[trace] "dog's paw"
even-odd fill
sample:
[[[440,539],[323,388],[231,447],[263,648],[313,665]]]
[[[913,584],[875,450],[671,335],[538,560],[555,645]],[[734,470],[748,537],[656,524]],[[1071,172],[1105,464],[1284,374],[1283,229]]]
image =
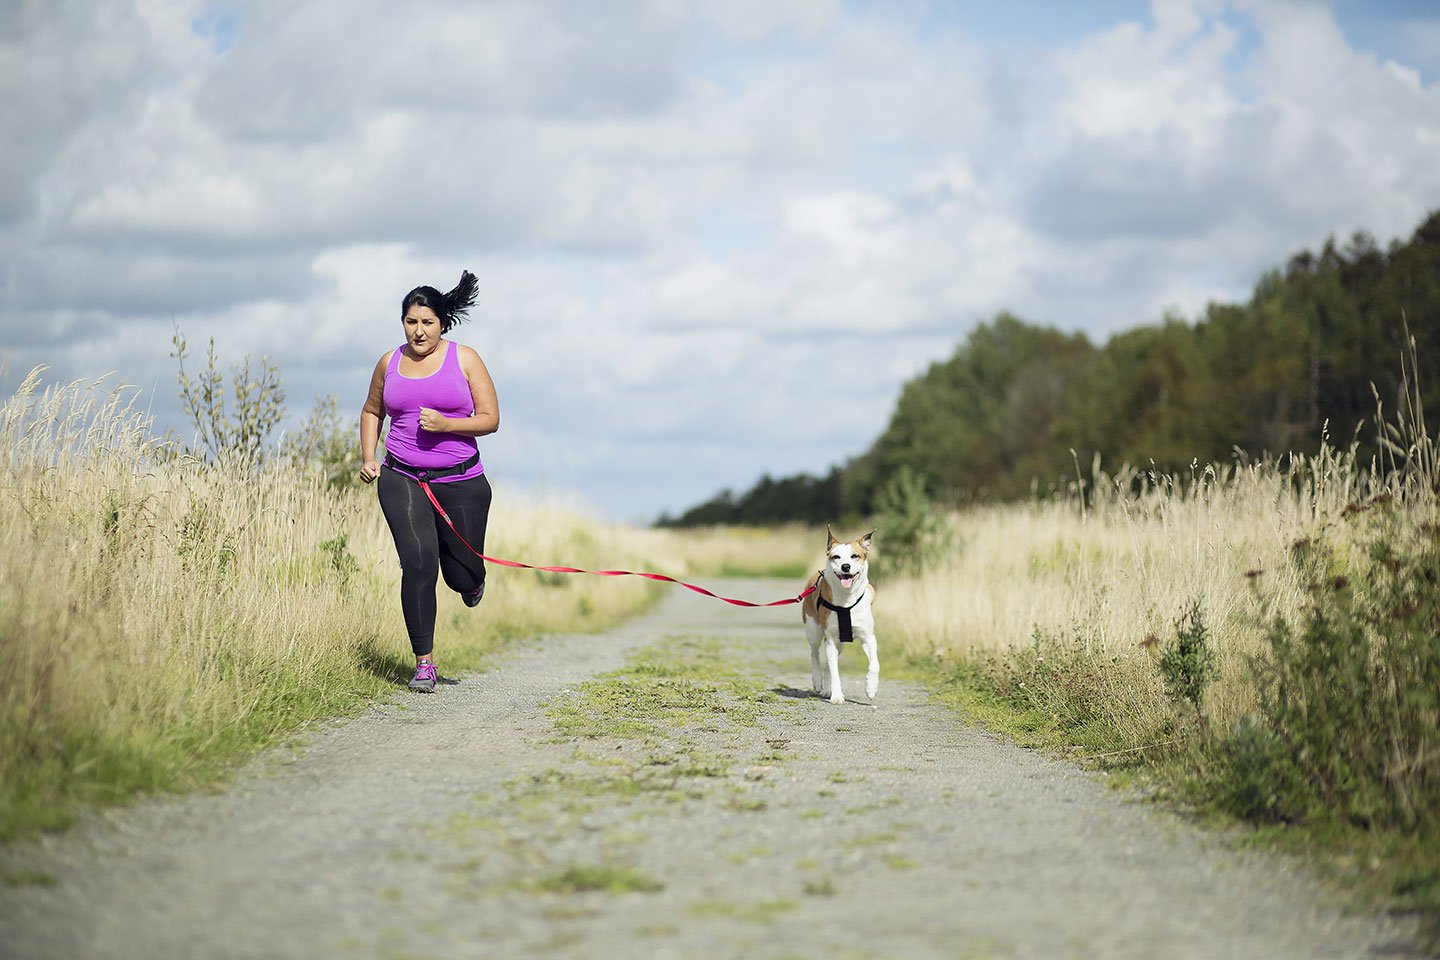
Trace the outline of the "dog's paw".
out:
[[[866,688],[866,692],[867,698],[872,700],[876,697],[878,690],[878,682],[873,683],[867,683]]]
[[[830,695],[829,700],[830,704],[844,704],[845,699],[842,693],[837,691]]]

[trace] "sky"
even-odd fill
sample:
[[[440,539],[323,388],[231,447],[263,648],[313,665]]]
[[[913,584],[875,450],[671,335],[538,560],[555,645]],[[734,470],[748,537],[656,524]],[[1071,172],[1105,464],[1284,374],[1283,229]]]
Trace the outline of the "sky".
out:
[[[1383,244],[1407,237],[1440,200],[1440,3],[1346,0],[932,1],[910,0],[645,0],[608,4],[544,0],[235,0],[0,0],[0,394],[41,363],[50,382],[99,377],[136,386],[157,427],[185,433],[170,337],[178,326],[197,356],[212,336],[224,366],[265,355],[281,370],[293,428],[324,394],[358,415],[375,361],[402,342],[399,302],[417,284],[449,289],[466,268],[480,277],[480,302],[450,338],[478,349],[497,384],[503,425],[480,446],[497,495],[556,497],[609,520],[647,522],[769,475],[821,474],[866,450],[886,425],[901,387],[1001,311],[1103,341],[1116,332],[1248,297],[1258,278],[1296,253],[1365,229]]]

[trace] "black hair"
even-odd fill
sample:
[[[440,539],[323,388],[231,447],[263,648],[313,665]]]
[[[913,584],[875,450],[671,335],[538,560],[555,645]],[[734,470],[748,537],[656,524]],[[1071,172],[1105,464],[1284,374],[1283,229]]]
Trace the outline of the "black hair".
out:
[[[416,287],[406,294],[402,302],[402,319],[412,306],[429,307],[438,317],[443,335],[454,325],[465,320],[469,309],[476,302],[478,283],[476,276],[467,270],[463,270],[458,284],[450,292],[442,294],[436,288],[427,285]]]

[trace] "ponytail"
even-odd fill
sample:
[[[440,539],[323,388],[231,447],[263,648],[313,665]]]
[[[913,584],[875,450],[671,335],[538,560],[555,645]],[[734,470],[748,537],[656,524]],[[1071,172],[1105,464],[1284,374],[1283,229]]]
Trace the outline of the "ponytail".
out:
[[[415,305],[427,307],[434,311],[439,320],[442,334],[447,333],[452,326],[467,319],[468,310],[477,302],[478,282],[476,276],[467,270],[462,270],[461,278],[455,288],[443,294],[431,286],[414,287],[402,300],[401,318]]]
[[[467,270],[462,270],[460,280],[454,288],[443,296],[444,309],[441,315],[443,325],[446,330],[451,324],[462,322],[467,318],[468,310],[477,301],[478,283],[476,276]]]

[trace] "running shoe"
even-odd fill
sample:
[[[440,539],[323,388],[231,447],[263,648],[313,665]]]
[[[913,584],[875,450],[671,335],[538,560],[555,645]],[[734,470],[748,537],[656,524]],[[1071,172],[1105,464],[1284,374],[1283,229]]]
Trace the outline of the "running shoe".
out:
[[[485,582],[483,579],[478,586],[472,591],[462,593],[462,598],[467,607],[475,607],[480,603],[485,591]]]
[[[408,684],[409,689],[416,692],[433,693],[437,682],[437,673],[433,664],[427,661],[418,663],[415,676]]]

